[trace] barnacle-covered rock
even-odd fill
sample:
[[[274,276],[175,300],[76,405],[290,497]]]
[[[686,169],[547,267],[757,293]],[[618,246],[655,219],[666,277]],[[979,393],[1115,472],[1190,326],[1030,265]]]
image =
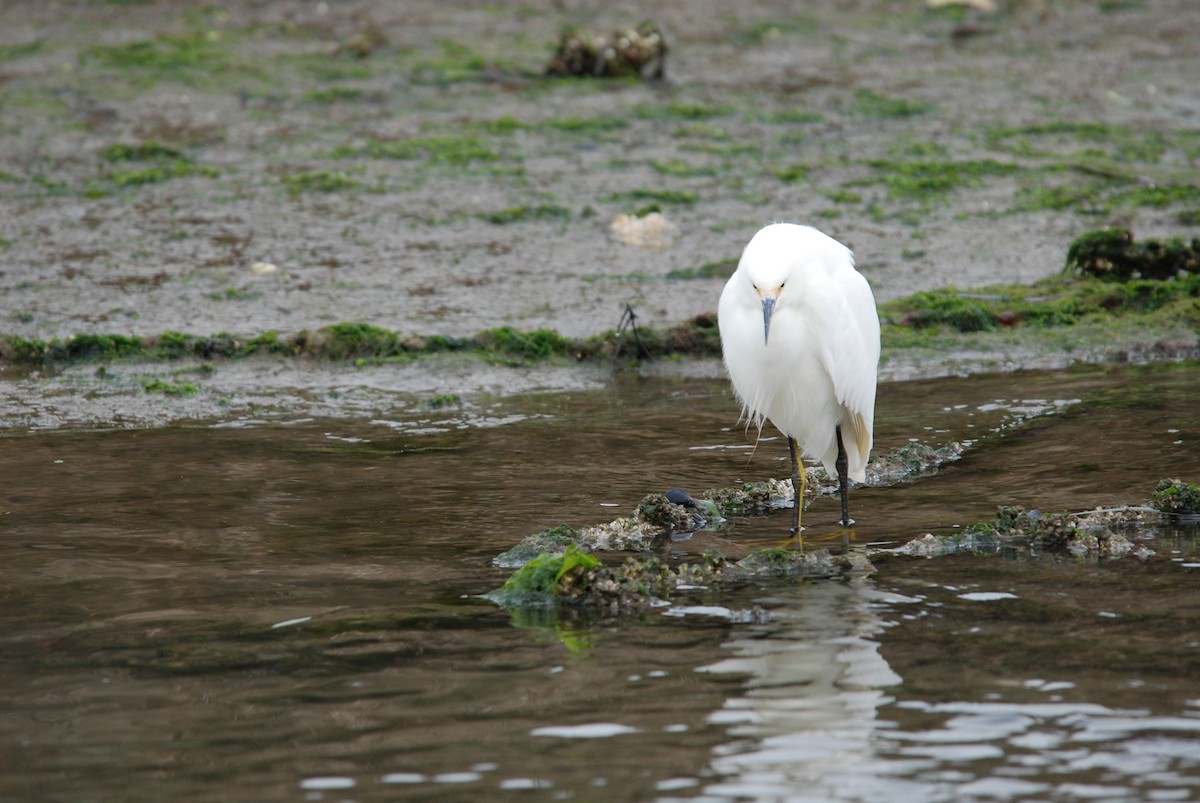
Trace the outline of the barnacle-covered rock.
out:
[[[764,481],[745,483],[740,486],[706,490],[704,497],[712,501],[720,511],[726,514],[742,515],[747,514],[761,514],[773,509],[787,507],[792,501],[794,494],[790,480],[780,480],[772,478]],[[813,489],[810,493],[815,495],[816,482],[810,482],[809,487]]]
[[[668,49],[666,40],[656,23],[647,21],[634,28],[615,32],[608,36],[593,36],[578,27],[567,27],[561,32],[558,47],[545,72],[553,76],[599,77],[639,77],[643,79],[662,79],[665,75],[665,60]]]
[[[1200,238],[1187,242],[1178,237],[1165,240],[1147,240],[1137,244],[1131,231],[1124,229],[1111,227],[1083,233],[1069,246],[1065,271],[1112,281],[1126,281],[1137,278],[1164,280],[1200,271]]]
[[[1165,513],[1186,516],[1200,516],[1200,485],[1193,483],[1188,483],[1178,479],[1165,478],[1160,480],[1156,486],[1153,498],[1153,504],[1159,510]]]

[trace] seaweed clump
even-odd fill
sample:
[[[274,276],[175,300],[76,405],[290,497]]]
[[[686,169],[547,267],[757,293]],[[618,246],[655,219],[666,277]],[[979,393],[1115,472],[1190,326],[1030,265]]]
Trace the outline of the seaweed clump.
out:
[[[1126,229],[1110,227],[1081,234],[1069,247],[1065,268],[1067,272],[1112,281],[1126,281],[1139,278],[1167,280],[1200,270],[1200,238],[1186,242],[1181,238],[1135,242],[1132,232]]]
[[[629,560],[622,566],[610,567],[575,544],[560,552],[548,552],[537,555],[514,573],[501,588],[487,595],[489,599],[507,608],[532,608],[585,607],[614,613],[651,607],[673,587],[672,573],[667,565],[658,559]]]
[[[618,613],[662,605],[676,589],[702,587],[717,582],[742,582],[769,579],[820,579],[844,575],[854,567],[850,557],[832,555],[825,550],[763,549],[733,563],[717,550],[708,550],[698,560],[671,565],[658,555],[628,557],[622,565],[608,566],[592,555],[592,551],[631,551],[645,553],[655,550],[670,532],[690,531],[724,522],[723,513],[761,513],[791,501],[791,482],[774,479],[733,488],[711,490],[697,500],[681,489],[644,496],[632,514],[602,525],[580,528],[565,524],[531,535],[493,560],[496,566],[517,569],[503,587],[485,596],[509,609],[574,608]]]
[[[658,556],[627,558],[621,565],[609,566],[573,544],[563,551],[539,554],[515,572],[501,588],[484,596],[508,609],[584,609],[615,614],[663,606],[674,592],[724,582],[744,582],[785,579],[794,581],[848,577],[855,570],[872,570],[862,558],[847,554],[835,555],[824,549],[810,551],[776,548],[758,550],[735,562],[728,560],[718,550],[709,550],[696,562],[685,562],[673,567]]]

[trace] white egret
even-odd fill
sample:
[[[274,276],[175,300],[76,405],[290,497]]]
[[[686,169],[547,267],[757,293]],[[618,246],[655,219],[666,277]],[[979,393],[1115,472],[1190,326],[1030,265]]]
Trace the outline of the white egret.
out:
[[[794,494],[793,532],[799,533],[805,483],[801,455],[820,460],[829,474],[838,476],[843,526],[850,526],[847,479],[863,481],[871,446],[881,331],[874,298],[867,280],[856,270],[852,252],[844,245],[809,226],[779,223],[762,228],[746,246],[737,268],[725,286],[719,302],[718,318],[724,361],[745,416],[760,429],[767,418],[788,438]]]

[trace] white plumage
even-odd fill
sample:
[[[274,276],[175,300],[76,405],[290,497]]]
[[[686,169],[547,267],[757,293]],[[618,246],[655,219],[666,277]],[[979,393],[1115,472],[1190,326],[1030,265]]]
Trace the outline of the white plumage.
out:
[[[855,268],[852,252],[842,244],[811,227],[779,223],[762,228],[750,241],[720,298],[718,318],[725,364],[745,414],[760,428],[767,418],[788,438],[793,451],[797,446],[807,456],[821,461],[831,476],[841,476],[837,466],[839,426],[846,457],[845,475],[862,482],[871,447],[880,341],[880,330],[874,297],[866,280]],[[795,528],[799,529],[803,471],[796,492]],[[843,520],[848,523],[844,479],[842,483]]]

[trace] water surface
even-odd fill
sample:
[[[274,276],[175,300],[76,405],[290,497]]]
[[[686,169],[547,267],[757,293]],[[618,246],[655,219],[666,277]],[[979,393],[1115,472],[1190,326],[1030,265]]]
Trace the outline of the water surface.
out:
[[[846,582],[778,583],[689,591],[662,608],[620,617],[513,615],[478,597],[507,577],[490,559],[529,533],[562,523],[594,524],[626,514],[644,493],[680,486],[693,491],[786,473],[783,441],[744,433],[724,382],[621,377],[603,391],[490,400],[486,407],[372,419],[226,421],[130,431],[12,432],[0,441],[0,689],[0,796],[17,799],[708,799],[868,800],[1191,799],[1200,793],[1200,615],[1196,529],[1180,525],[1154,533],[1152,559],[903,558],[874,550],[990,518],[999,503],[1058,510],[1145,501],[1160,476],[1200,477],[1198,367],[1173,365],[892,384],[880,389],[877,450],[908,442],[967,441],[964,459],[910,485],[854,491],[856,570]],[[671,544],[678,557],[716,546],[730,554],[783,540],[789,514],[784,510]],[[806,513],[808,544],[840,544],[835,500],[824,497]]]

